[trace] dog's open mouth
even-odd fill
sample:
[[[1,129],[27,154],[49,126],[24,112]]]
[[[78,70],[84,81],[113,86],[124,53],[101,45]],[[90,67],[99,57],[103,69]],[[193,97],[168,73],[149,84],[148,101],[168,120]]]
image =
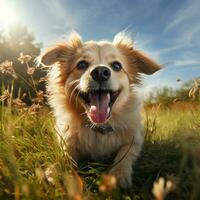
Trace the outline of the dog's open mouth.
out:
[[[114,91],[114,92],[110,90],[91,90],[90,92],[86,93],[80,93],[81,98],[83,99],[85,104],[87,108],[87,114],[90,119],[93,123],[103,123],[107,121],[109,119],[112,106],[116,100],[120,93],[120,91]]]

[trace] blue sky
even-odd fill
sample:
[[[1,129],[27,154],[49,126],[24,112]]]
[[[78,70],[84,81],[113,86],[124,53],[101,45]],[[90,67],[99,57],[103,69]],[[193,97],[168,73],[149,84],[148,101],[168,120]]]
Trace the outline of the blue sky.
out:
[[[200,76],[200,0],[120,0],[101,0],[97,1],[93,0],[27,0],[0,0],[0,2],[8,2],[12,8],[13,13],[16,13],[16,22],[28,26],[30,31],[34,31],[37,41],[44,42],[44,45],[48,45],[62,38],[73,29],[79,32],[82,36],[83,40],[98,40],[105,39],[112,40],[113,36],[120,31],[126,29],[130,32],[135,43],[135,47],[144,51],[161,64],[165,64],[165,68],[151,76],[145,76],[143,89],[144,93],[157,87],[164,86],[177,87],[185,81],[195,78]],[[176,81],[177,77],[181,79],[181,83]]]

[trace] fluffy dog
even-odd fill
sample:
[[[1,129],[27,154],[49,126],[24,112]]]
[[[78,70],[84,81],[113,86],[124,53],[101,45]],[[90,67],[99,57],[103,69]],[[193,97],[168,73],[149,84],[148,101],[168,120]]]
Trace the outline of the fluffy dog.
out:
[[[61,136],[67,143],[69,152],[73,159],[77,161],[82,158],[90,156],[92,159],[96,159],[107,156],[115,152],[114,166],[109,173],[116,177],[120,186],[126,188],[131,187],[132,166],[139,154],[141,150],[143,142],[143,125],[140,113],[140,102],[134,89],[140,82],[140,73],[151,74],[158,70],[160,66],[141,52],[135,49],[132,41],[126,34],[122,32],[116,35],[113,42],[103,41],[95,42],[97,41],[82,42],[81,38],[78,34],[73,32],[66,43],[60,43],[48,49],[41,56],[42,65],[51,66],[48,76],[48,84],[47,89],[50,95],[49,102],[55,115],[59,138]]]

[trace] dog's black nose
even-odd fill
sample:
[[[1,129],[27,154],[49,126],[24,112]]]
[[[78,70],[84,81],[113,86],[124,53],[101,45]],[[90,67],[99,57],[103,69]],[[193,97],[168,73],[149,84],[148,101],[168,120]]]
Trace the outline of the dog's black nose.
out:
[[[109,68],[101,66],[99,66],[92,70],[91,75],[94,80],[98,82],[102,82],[108,80],[110,78],[111,74],[111,72]]]

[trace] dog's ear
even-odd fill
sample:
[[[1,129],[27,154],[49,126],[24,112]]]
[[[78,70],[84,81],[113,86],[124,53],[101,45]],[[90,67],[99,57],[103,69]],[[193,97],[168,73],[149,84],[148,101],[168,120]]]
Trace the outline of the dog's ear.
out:
[[[133,58],[133,62],[135,62],[135,64],[137,67],[139,72],[142,73],[149,75],[150,75],[157,71],[161,68],[161,66],[151,59],[146,55],[143,53],[137,50],[133,50],[132,53]]]
[[[57,62],[64,62],[72,56],[76,50],[82,46],[82,43],[81,38],[79,34],[75,32],[72,32],[69,37],[68,41],[64,43],[61,43],[47,49],[39,58],[39,63],[48,66],[52,65]]]
[[[132,67],[136,67],[138,72],[140,73],[144,73],[149,75],[152,74],[157,71],[161,68],[161,66],[151,59],[148,56],[141,52],[135,49],[134,46],[133,42],[126,32],[120,32],[115,36],[113,41],[114,45],[118,47],[127,58],[130,65],[132,65]]]
[[[64,44],[58,44],[54,46],[49,48],[41,55],[40,59],[40,63],[47,66],[53,65],[54,63],[60,61],[61,58],[65,55],[67,50],[67,46]]]

